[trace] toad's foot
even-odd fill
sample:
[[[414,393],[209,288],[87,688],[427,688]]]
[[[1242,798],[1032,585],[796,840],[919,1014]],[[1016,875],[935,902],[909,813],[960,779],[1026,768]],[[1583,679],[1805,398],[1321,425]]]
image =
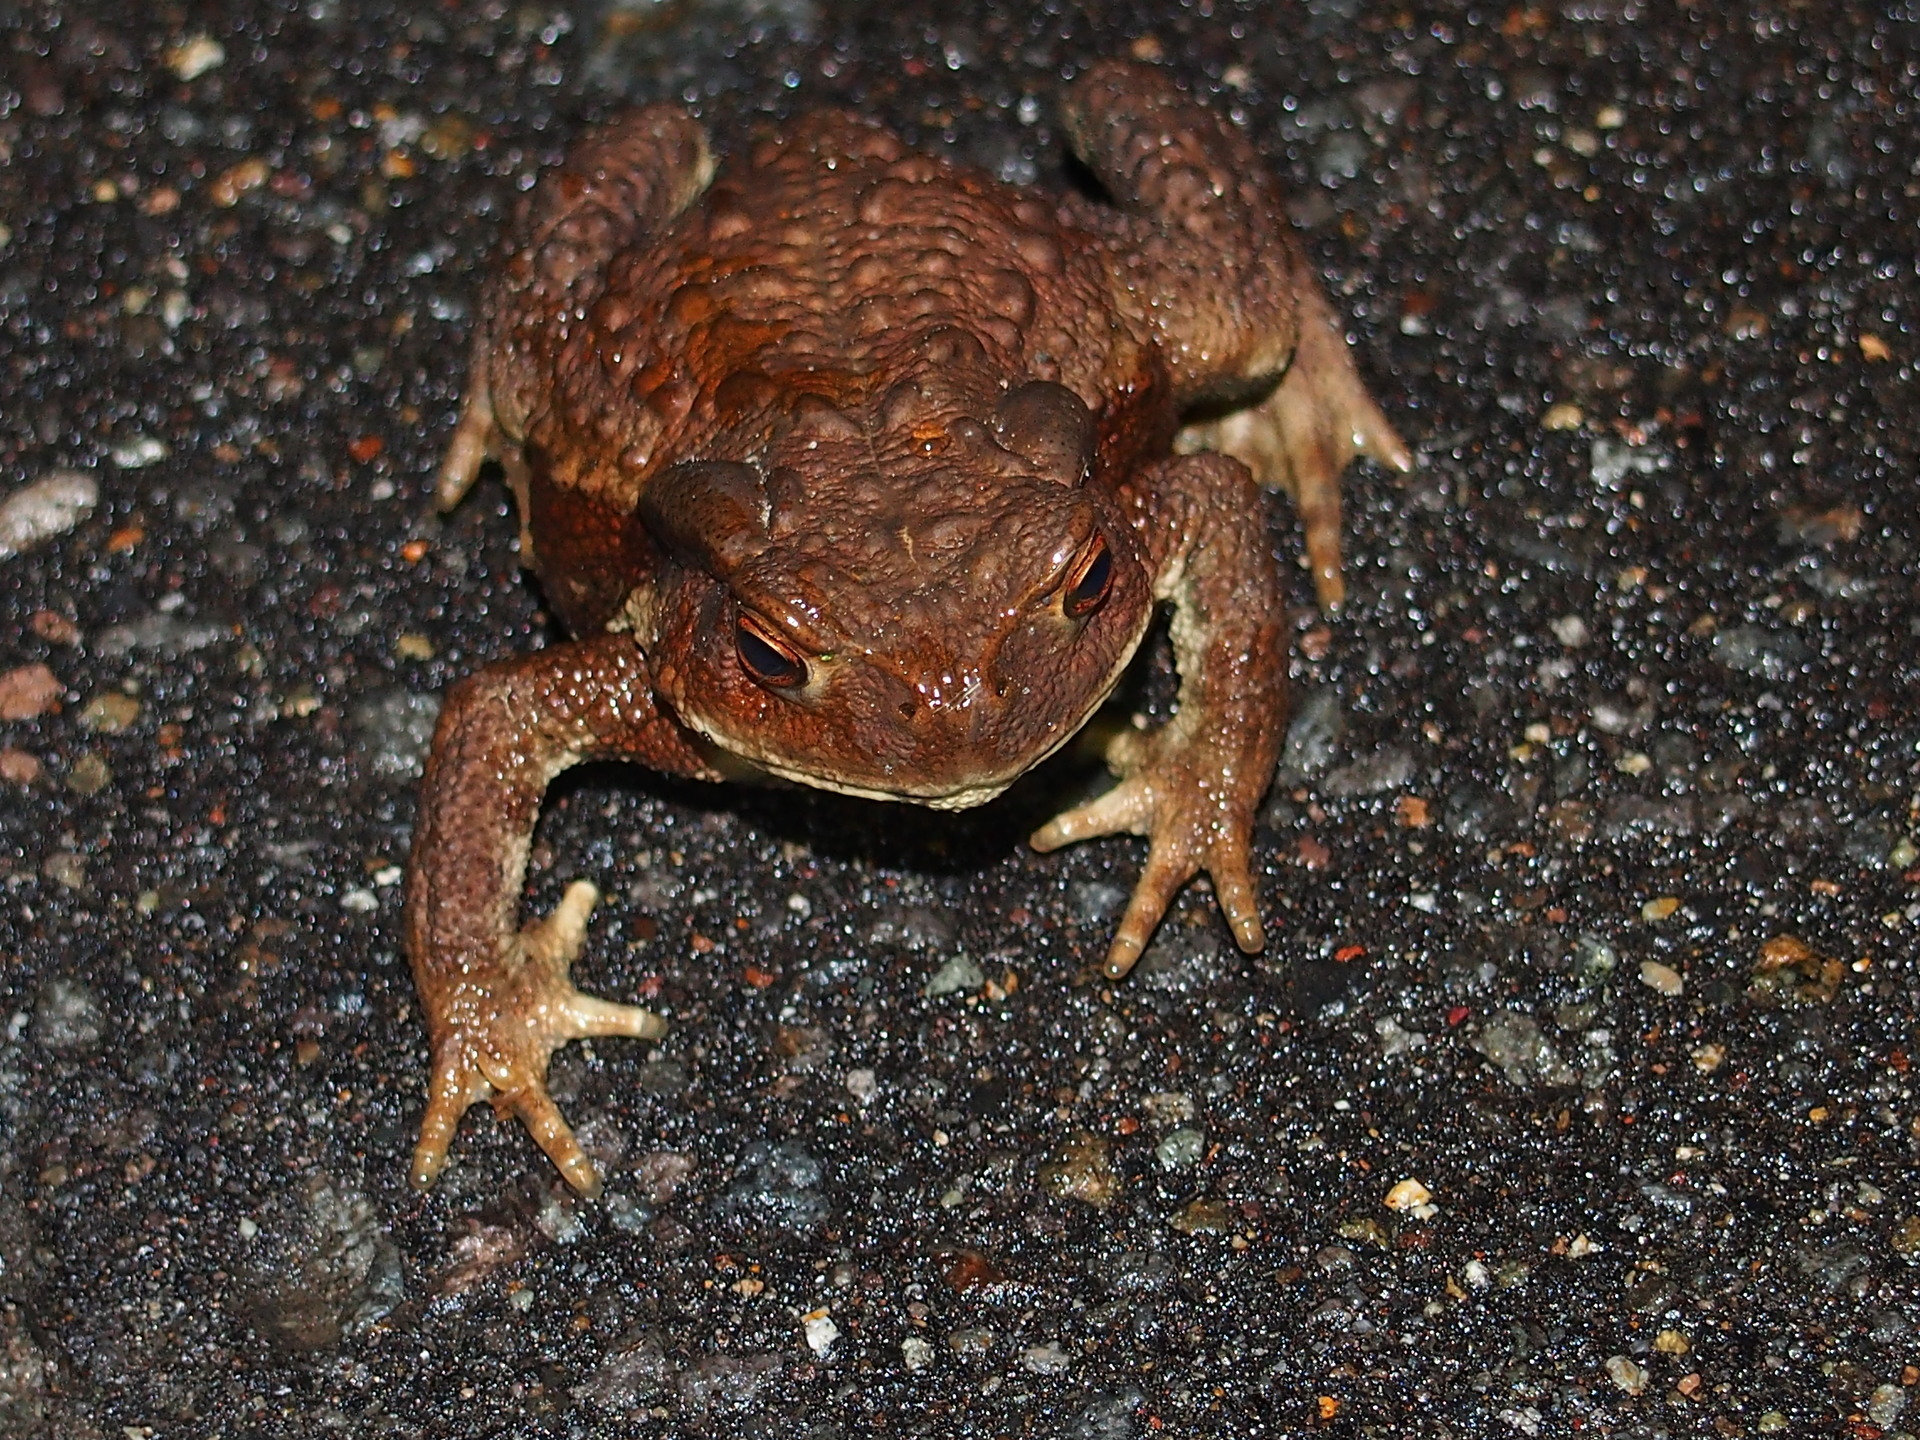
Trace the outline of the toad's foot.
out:
[[[1032,836],[1030,844],[1044,852],[1090,837],[1119,833],[1143,834],[1151,842],[1147,862],[1104,962],[1104,973],[1115,980],[1130,972],[1178,891],[1202,868],[1210,875],[1221,909],[1241,950],[1259,951],[1264,938],[1250,866],[1250,840],[1255,808],[1269,776],[1265,770],[1248,780],[1233,757],[1219,753],[1215,746],[1193,743],[1177,718],[1157,731],[1124,731],[1108,748],[1108,763],[1124,778],[1091,802],[1063,813]]]
[[[508,945],[485,984],[457,990],[434,1023],[434,1060],[429,1102],[412,1162],[411,1179],[415,1187],[430,1187],[445,1165],[449,1143],[460,1118],[473,1103],[489,1098],[498,1112],[516,1114],[575,1190],[590,1196],[598,1192],[601,1180],[547,1091],[546,1077],[551,1052],[571,1039],[613,1035],[654,1039],[666,1033],[666,1022],[645,1009],[581,995],[568,978],[599,893],[591,883],[573,882],[550,918],[525,927]]]
[[[1299,514],[1317,599],[1324,610],[1337,609],[1346,594],[1341,565],[1341,474],[1351,459],[1364,455],[1395,471],[1410,471],[1413,458],[1362,383],[1328,309],[1317,290],[1307,286],[1299,293],[1299,335],[1292,363],[1272,393],[1258,405],[1183,429],[1178,448],[1189,453],[1210,449],[1241,459],[1263,484],[1289,492]]]

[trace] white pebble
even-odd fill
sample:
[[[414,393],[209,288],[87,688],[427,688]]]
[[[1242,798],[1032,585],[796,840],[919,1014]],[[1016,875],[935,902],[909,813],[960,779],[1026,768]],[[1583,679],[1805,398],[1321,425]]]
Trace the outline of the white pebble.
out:
[[[1024,1368],[1037,1375],[1058,1375],[1066,1373],[1071,1367],[1071,1357],[1068,1351],[1056,1342],[1027,1346],[1023,1351],[1021,1358]]]
[[[803,1331],[808,1348],[818,1357],[825,1358],[840,1337],[841,1332],[830,1316],[828,1309],[824,1308],[810,1312],[802,1317]]]
[[[1431,1200],[1431,1193],[1423,1183],[1412,1177],[1401,1180],[1392,1187],[1385,1197],[1385,1205],[1394,1211],[1409,1212],[1428,1205]]]
[[[111,449],[110,456],[116,465],[124,469],[136,469],[145,468],[158,463],[167,457],[170,451],[166,443],[152,436],[138,435]]]
[[[1873,1425],[1882,1430],[1892,1430],[1908,1403],[1907,1391],[1897,1384],[1884,1383],[1876,1387],[1869,1398],[1868,1407],[1868,1416]]]
[[[10,494],[0,505],[0,559],[15,555],[43,541],[72,530],[98,503],[98,484],[88,473],[72,470],[58,470]]]
[[[1639,971],[1641,982],[1662,995],[1671,997],[1681,995],[1684,990],[1684,978],[1675,969],[1660,962],[1648,960],[1642,963]]]
[[[878,1084],[876,1072],[869,1068],[860,1068],[849,1071],[845,1078],[845,1089],[863,1106],[870,1104],[877,1094]]]
[[[227,57],[224,47],[217,41],[205,35],[196,35],[170,48],[166,57],[169,67],[180,80],[189,82],[222,65]]]
[[[1627,1356],[1617,1354],[1605,1361],[1605,1368],[1614,1385],[1627,1394],[1638,1395],[1644,1391],[1648,1382],[1648,1375],[1645,1368]]]
[[[1586,622],[1577,615],[1569,614],[1557,618],[1550,623],[1550,627],[1557,641],[1565,648],[1574,649],[1582,647],[1589,643],[1591,637]]]

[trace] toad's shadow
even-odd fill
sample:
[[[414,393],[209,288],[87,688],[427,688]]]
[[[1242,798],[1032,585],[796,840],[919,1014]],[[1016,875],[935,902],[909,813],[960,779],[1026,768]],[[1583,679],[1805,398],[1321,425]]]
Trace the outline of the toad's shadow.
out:
[[[786,782],[703,784],[612,761],[578,765],[554,781],[542,811],[548,814],[574,796],[615,792],[644,795],[679,808],[732,815],[772,841],[800,846],[813,856],[833,863],[909,871],[947,878],[980,873],[1025,848],[1025,839],[1057,814],[1105,790],[1113,782],[1099,760],[1095,743],[1083,735],[988,804],[961,811],[937,811],[921,805],[847,796]]]

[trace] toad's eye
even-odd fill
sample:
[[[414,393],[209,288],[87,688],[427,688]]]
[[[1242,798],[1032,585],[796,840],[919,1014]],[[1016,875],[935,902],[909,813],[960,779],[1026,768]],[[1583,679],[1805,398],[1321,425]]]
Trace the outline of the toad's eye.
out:
[[[736,619],[735,635],[737,655],[744,669],[758,683],[776,689],[794,688],[808,679],[808,667],[800,653],[773,632],[766,623],[754,616],[743,614]]]
[[[1112,556],[1103,538],[1097,535],[1069,574],[1063,596],[1063,608],[1069,618],[1080,619],[1090,615],[1104,603],[1111,586]]]

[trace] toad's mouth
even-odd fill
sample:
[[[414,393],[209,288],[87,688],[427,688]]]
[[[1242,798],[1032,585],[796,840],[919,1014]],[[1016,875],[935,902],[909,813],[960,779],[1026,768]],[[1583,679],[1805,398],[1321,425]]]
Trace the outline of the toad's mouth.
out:
[[[1000,770],[976,774],[945,774],[935,778],[916,778],[906,773],[858,778],[797,763],[754,746],[694,717],[682,717],[682,721],[701,742],[702,757],[728,781],[786,781],[833,793],[873,800],[919,804],[935,809],[956,811],[978,807],[998,797],[1018,778],[1056,752],[1079,732],[1086,722],[1063,728],[1047,747]]]

